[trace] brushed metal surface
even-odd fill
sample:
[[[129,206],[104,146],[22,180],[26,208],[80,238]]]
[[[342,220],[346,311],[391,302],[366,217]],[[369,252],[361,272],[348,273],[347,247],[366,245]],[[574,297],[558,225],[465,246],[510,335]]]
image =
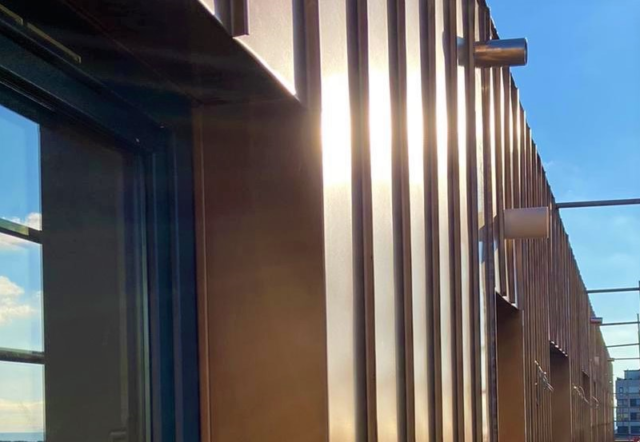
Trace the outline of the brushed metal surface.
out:
[[[291,0],[247,0],[247,20],[248,26],[243,35],[235,37],[241,43],[261,62],[268,71],[284,85],[291,94],[296,94],[295,81],[294,26],[303,26],[303,23],[294,23],[293,3]]]
[[[446,2],[438,0],[435,4],[435,91],[437,171],[437,186],[438,240],[439,248],[437,257],[439,272],[439,311],[440,325],[438,330],[440,345],[440,359],[439,364],[441,396],[441,437],[444,442],[453,442],[456,438],[457,422],[455,373],[457,372],[455,365],[455,334],[452,277],[452,261],[451,238],[453,226],[451,225],[453,208],[450,199],[450,154],[451,138],[455,137],[455,132],[451,133],[449,116],[451,105],[449,95],[451,76],[447,74],[451,64],[451,29],[448,23],[449,13]]]
[[[528,47],[527,40],[522,37],[517,39],[491,40],[475,43],[474,56],[475,62],[477,67],[501,67],[522,66],[527,64],[528,56]]]
[[[505,440],[517,442],[525,442],[526,438],[527,426],[525,422],[525,404],[524,353],[523,321],[521,312],[514,308],[500,296],[497,305],[497,333],[498,385],[498,411],[499,435],[498,440]]]
[[[516,440],[550,441],[553,433],[553,399],[540,386],[539,370],[553,377],[549,342],[570,360],[571,378],[578,379],[604,404],[601,415],[572,402],[571,435],[586,435],[599,421],[605,430],[592,433],[609,442],[608,411],[612,404],[601,386],[611,373],[609,363],[594,364],[609,359],[599,334],[589,328],[590,308],[561,219],[552,212],[549,239],[513,241],[505,235],[505,210],[553,205],[553,198],[507,62],[517,47],[500,40],[484,2],[469,0],[327,1],[304,5],[308,20],[318,22],[318,31],[297,32],[294,10],[293,39],[271,30],[266,24],[289,20],[288,6],[276,2],[264,15],[268,47],[282,43],[285,64],[290,62],[289,44],[305,46],[305,58],[319,61],[305,66],[306,99],[320,107],[309,106],[309,121],[294,129],[304,111],[287,107],[287,117],[265,116],[265,109],[285,113],[278,102],[217,123],[219,109],[202,121],[207,140],[215,139],[210,127],[235,135],[234,150],[259,141],[279,153],[270,137],[299,146],[322,142],[322,240],[325,288],[323,302],[325,364],[307,380],[314,387],[326,382],[326,397],[308,402],[316,406],[324,400],[328,441],[422,441],[495,440],[509,434]],[[231,441],[247,412],[243,401],[224,408],[221,401],[234,397],[216,389],[219,373],[208,364],[202,377],[208,383],[211,441],[219,430]],[[223,385],[237,383],[253,374],[240,350],[228,350],[219,333],[208,333],[208,360],[239,368]],[[301,411],[286,407],[288,400],[301,400],[289,385],[272,407],[297,422],[284,425],[277,437],[297,435]],[[254,436],[278,420],[271,414],[247,425],[239,434]],[[246,216],[245,235],[272,210],[265,203]],[[251,167],[275,167],[278,161],[250,150]],[[303,350],[283,341],[271,344],[272,353],[287,354]],[[221,303],[213,296],[208,298],[208,315],[221,321],[210,302]],[[285,315],[281,327],[296,330],[300,326]],[[246,397],[258,408],[265,406],[258,393]],[[267,8],[270,3],[253,0],[248,8]],[[261,256],[279,255],[278,248],[265,248]],[[245,173],[245,192],[257,183]],[[265,350],[269,374],[277,366]],[[266,187],[260,197],[278,204]],[[210,150],[211,158],[225,159],[225,154]],[[270,124],[282,124],[281,129],[257,129]],[[233,417],[218,429],[213,421]],[[220,182],[203,170],[204,181]],[[214,274],[208,257],[203,272]],[[243,127],[242,118],[250,118],[256,124]],[[500,60],[486,64],[490,53]],[[278,20],[265,20],[280,10]],[[255,317],[255,330],[265,319]],[[305,263],[291,259],[285,266]],[[270,192],[281,188],[271,182]],[[215,171],[225,174],[222,163]],[[320,332],[316,326],[302,330]],[[267,388],[254,380],[253,387]],[[216,140],[217,147],[229,140]]]
[[[475,166],[475,149],[469,147],[475,144],[474,120],[470,120],[470,107],[474,105],[473,99],[475,91],[474,86],[469,80],[473,72],[469,72],[472,34],[469,34],[468,21],[472,3],[465,0],[455,0],[455,28],[457,59],[455,76],[456,94],[457,156],[457,191],[455,196],[458,213],[456,248],[457,261],[455,273],[456,285],[456,327],[458,333],[457,342],[457,377],[459,429],[458,438],[462,440],[474,440],[476,436],[476,385],[475,370],[478,353],[474,339],[478,332],[475,320],[476,263],[471,257],[476,248],[475,233],[470,230],[476,217],[476,208],[469,204],[476,199],[477,187],[475,181],[471,187],[470,179],[476,179],[470,174]]]
[[[423,50],[420,32],[421,19],[426,12],[418,0],[406,0],[405,5],[406,73],[406,119],[410,208],[411,266],[411,292],[412,366],[410,372],[412,373],[413,407],[410,417],[413,421],[413,428],[406,429],[416,442],[426,442],[430,440],[434,423],[433,384],[431,378],[434,361],[429,349],[433,343],[432,323],[428,313],[433,294],[427,282],[427,261],[425,209],[425,158],[424,109],[425,105],[423,83],[426,73],[422,67],[421,49]],[[408,417],[408,425],[412,424]]]
[[[493,190],[495,185],[493,180],[492,143],[493,128],[489,109],[491,93],[491,70],[474,70],[475,94],[476,140],[475,144],[477,163],[476,167],[478,220],[476,225],[478,241],[477,257],[479,278],[477,299],[478,307],[478,331],[477,343],[479,350],[478,383],[479,387],[478,412],[477,420],[479,420],[478,439],[484,442],[489,442],[497,439],[496,357],[495,282],[495,275],[491,264],[494,258],[493,241],[493,213],[494,207]],[[475,41],[489,37],[489,19],[487,11],[476,2],[473,2],[474,36]]]
[[[198,158],[200,219],[199,239],[200,273],[200,309],[207,308],[201,317],[200,332],[204,343],[200,353],[206,357],[201,370],[207,379],[203,419],[209,422],[209,440],[218,442],[246,440],[275,441],[326,441],[328,437],[327,394],[326,316],[323,252],[321,156],[315,123],[296,103],[278,102],[264,105],[207,107],[195,109],[200,115]]]
[[[324,218],[324,242],[326,282],[328,389],[329,440],[333,442],[364,441],[366,423],[362,413],[366,408],[363,398],[364,375],[362,371],[363,356],[359,350],[362,344],[361,313],[354,291],[352,215],[352,182],[351,175],[352,125],[350,112],[351,104],[349,89],[349,61],[347,49],[347,33],[349,25],[346,9],[340,0],[328,0],[319,3],[319,42],[321,93],[321,131],[323,166]]]
[[[399,441],[399,427],[401,418],[398,412],[398,402],[399,374],[397,370],[398,362],[398,328],[396,322],[397,311],[396,272],[394,261],[394,243],[392,210],[391,111],[388,12],[388,2],[384,0],[368,0],[366,13],[368,49],[367,55],[368,67],[368,99],[370,166],[372,212],[374,297],[375,361],[376,368],[375,377],[377,424],[377,439],[381,442],[390,442]]]
[[[548,207],[524,207],[526,208],[509,209],[505,211],[505,234],[506,238],[511,239],[549,238],[549,211]]]

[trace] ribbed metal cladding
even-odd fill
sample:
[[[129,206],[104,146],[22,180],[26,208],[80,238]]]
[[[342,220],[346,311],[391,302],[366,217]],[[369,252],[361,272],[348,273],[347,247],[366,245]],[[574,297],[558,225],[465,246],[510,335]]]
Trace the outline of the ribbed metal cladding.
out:
[[[520,93],[508,67],[485,68],[473,65],[474,42],[500,39],[483,0],[300,0],[294,11],[304,2],[305,22],[318,24],[301,30],[299,21],[283,19],[306,44],[294,43],[299,59],[315,61],[303,64],[286,61],[283,76],[296,85],[306,79],[299,112],[313,112],[321,138],[324,175],[324,245],[326,294],[328,425],[330,442],[364,441],[455,442],[485,441],[550,442],[561,431],[553,417],[566,412],[571,440],[613,441],[611,364],[598,327],[590,324],[591,306],[520,100]],[[550,206],[550,238],[509,240],[504,235],[504,209]],[[513,394],[499,393],[498,385],[506,378],[523,389]],[[270,0],[248,0],[249,12],[269,8]],[[505,405],[522,416],[522,421],[507,423]],[[554,371],[553,357],[568,367],[568,378]],[[515,353],[498,351],[508,339],[517,339]],[[509,336],[498,330],[511,317]],[[566,401],[554,401],[552,394],[566,395]]]

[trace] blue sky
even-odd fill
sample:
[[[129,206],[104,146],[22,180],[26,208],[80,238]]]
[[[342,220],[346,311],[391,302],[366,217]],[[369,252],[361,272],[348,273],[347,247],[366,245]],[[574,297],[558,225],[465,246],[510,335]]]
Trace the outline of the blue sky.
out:
[[[529,44],[529,61],[528,66],[514,69],[514,75],[533,135],[544,163],[557,201],[629,198],[640,197],[640,58],[640,0],[487,0],[501,37],[527,37]],[[640,206],[564,210],[562,214],[584,280],[589,288],[600,288],[637,286],[640,279]],[[597,314],[604,317],[606,322],[635,320],[640,307],[639,294],[592,294],[592,303]],[[603,327],[607,344],[639,342],[636,326],[626,327]],[[623,369],[640,369],[640,361],[619,361],[613,364],[616,374],[622,376]],[[610,349],[613,357],[638,357],[638,348]]]

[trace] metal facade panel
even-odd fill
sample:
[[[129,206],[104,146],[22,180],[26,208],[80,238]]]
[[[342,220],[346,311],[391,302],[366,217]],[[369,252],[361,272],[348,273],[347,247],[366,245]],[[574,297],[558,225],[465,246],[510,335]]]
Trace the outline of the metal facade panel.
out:
[[[398,403],[399,397],[398,347],[397,300],[397,292],[394,226],[392,187],[400,183],[392,183],[392,147],[390,71],[389,37],[387,0],[367,0],[366,5],[366,17],[361,24],[366,30],[366,49],[367,65],[363,66],[362,75],[367,75],[368,92],[366,113],[368,117],[368,137],[362,137],[363,150],[368,150],[370,165],[362,165],[370,170],[363,174],[371,180],[365,187],[370,187],[370,195],[364,192],[364,198],[371,198],[371,211],[373,278],[373,318],[372,329],[374,340],[375,380],[377,439],[382,442],[400,441],[400,420]]]
[[[293,4],[292,0],[243,0],[231,2],[241,4],[239,6],[232,4],[232,11],[239,10],[240,19],[233,17],[234,34],[239,42],[251,51],[263,64],[292,94],[296,94],[296,61],[294,42],[296,27],[300,27],[304,24],[295,20]],[[242,11],[243,7],[247,10]]]
[[[504,221],[504,210],[506,206],[505,141],[505,131],[504,133],[505,122],[504,76],[503,68],[492,68],[493,86],[493,95],[492,112],[495,124],[494,133],[494,138],[495,178],[496,182],[495,191],[495,227],[494,238],[497,261],[496,259],[497,270],[496,287],[499,294],[505,297],[509,301],[515,304],[515,300],[511,298],[508,284],[507,259],[507,250],[503,227]],[[497,38],[494,33],[494,38]]]
[[[450,166],[450,139],[455,137],[450,128],[451,103],[449,101],[451,76],[447,74],[451,64],[450,30],[448,2],[441,0],[434,0],[434,10],[433,24],[435,31],[434,71],[435,89],[435,117],[436,121],[435,130],[436,142],[435,146],[437,198],[434,202],[437,215],[438,252],[435,258],[438,262],[438,305],[436,314],[439,318],[438,338],[440,346],[440,359],[438,365],[441,400],[439,406],[441,410],[441,440],[448,442],[455,440],[457,428],[457,417],[455,387],[455,374],[457,370],[455,363],[455,335],[452,274],[452,244],[453,226],[450,190],[451,185]]]
[[[362,366],[364,362],[361,300],[355,301],[353,262],[354,258],[352,224],[352,178],[351,163],[352,139],[351,104],[349,78],[348,29],[353,27],[343,0],[325,0],[318,7],[320,74],[320,121],[323,162],[324,238],[327,319],[327,333],[329,432],[330,440],[338,442],[363,441],[366,435],[364,413],[366,406],[363,402],[365,381]]]
[[[328,423],[330,441],[496,441],[503,431],[513,431],[514,440],[547,441],[553,440],[552,350],[568,360],[571,401],[571,432],[577,439],[591,432],[603,441],[611,441],[610,398],[603,387],[611,373],[609,362],[593,362],[609,358],[599,333],[589,323],[590,307],[566,233],[556,210],[551,211],[550,238],[515,240],[504,237],[504,209],[555,205],[510,69],[474,67],[473,42],[499,38],[483,0],[326,0],[304,10],[312,24],[317,18],[318,27],[292,38],[305,38],[306,58],[319,60],[306,66],[311,101],[317,100],[319,113],[310,105],[311,116],[318,119],[323,150],[324,190],[324,240],[326,292]],[[518,401],[500,405],[498,385],[519,387]],[[518,408],[508,415],[521,416],[520,428],[505,426],[500,413],[509,413],[508,407]],[[593,410],[584,400],[587,391],[604,405],[602,411]],[[509,343],[497,329],[513,333]],[[274,38],[285,46],[285,59],[290,40]],[[502,325],[507,311],[514,320]],[[604,431],[590,429],[601,422]]]
[[[477,427],[476,416],[476,385],[478,381],[475,371],[478,365],[475,357],[480,356],[475,338],[478,334],[476,320],[477,304],[475,300],[478,285],[477,262],[473,257],[477,249],[477,233],[474,227],[477,223],[477,207],[475,203],[477,196],[477,188],[475,181],[476,154],[475,149],[475,122],[473,111],[475,103],[475,90],[470,63],[472,51],[473,26],[470,22],[473,4],[464,0],[455,0],[455,24],[456,58],[458,62],[455,69],[456,103],[458,189],[455,196],[459,219],[456,238],[457,259],[456,268],[456,304],[457,352],[459,409],[458,414],[461,422],[458,436],[460,440],[475,440]]]
[[[405,303],[405,309],[409,308],[409,316],[411,335],[405,344],[411,347],[406,352],[412,356],[407,358],[407,441],[426,442],[433,440],[433,420],[434,412],[432,368],[434,363],[432,348],[433,336],[430,314],[433,292],[428,283],[430,279],[427,274],[427,231],[425,209],[425,111],[425,89],[423,85],[426,75],[423,65],[422,25],[425,12],[423,3],[418,0],[405,0],[404,21],[405,30],[406,62],[406,127],[407,161],[409,196],[411,267],[410,303]]]
[[[475,73],[480,79],[476,92],[480,104],[476,111],[477,126],[478,172],[478,186],[479,220],[478,229],[480,249],[480,289],[479,293],[484,312],[481,316],[481,337],[486,333],[486,338],[481,340],[482,354],[481,366],[482,418],[482,442],[497,440],[498,434],[497,341],[497,326],[496,293],[500,293],[500,281],[498,256],[499,232],[496,187],[495,118],[493,69],[483,69]],[[476,27],[477,40],[487,40],[491,38],[491,20],[488,10],[476,2],[477,29]]]
[[[119,1],[73,0],[72,4],[101,25],[109,35],[161,74],[152,84],[189,96],[195,101],[196,174],[203,439],[217,441],[495,441],[513,416],[520,417],[512,440],[552,441],[556,405],[549,390],[555,379],[551,353],[567,361],[571,440],[612,440],[612,367],[601,333],[589,320],[594,314],[508,67],[475,69],[472,50],[476,41],[499,38],[484,2],[471,0],[344,0],[302,1],[230,0],[214,2],[232,36],[248,33],[243,42],[274,71],[264,72],[197,3],[163,2],[122,23],[110,7]],[[552,210],[550,239],[505,240],[503,215],[506,208],[549,206]],[[99,77],[125,96],[132,79],[106,76],[112,65]],[[301,103],[282,94],[271,76],[275,75],[304,97]],[[75,42],[54,26],[45,28],[82,53],[91,42]],[[189,24],[175,32],[156,32],[181,17]],[[12,71],[11,77],[34,78],[23,68]],[[233,100],[238,106],[217,106],[217,100]],[[13,54],[18,45],[6,37],[5,45]],[[38,14],[53,10],[51,1]],[[27,7],[11,1],[17,12]]]
[[[300,113],[296,103],[268,103],[249,106],[209,106],[198,110],[200,124],[196,127],[198,143],[199,175],[197,204],[200,208],[198,240],[201,282],[199,294],[202,385],[203,427],[208,428],[210,440],[218,442],[245,440],[278,441],[324,441],[328,440],[327,332],[323,251],[322,202],[322,172],[320,151],[315,134],[318,127],[309,114]]]

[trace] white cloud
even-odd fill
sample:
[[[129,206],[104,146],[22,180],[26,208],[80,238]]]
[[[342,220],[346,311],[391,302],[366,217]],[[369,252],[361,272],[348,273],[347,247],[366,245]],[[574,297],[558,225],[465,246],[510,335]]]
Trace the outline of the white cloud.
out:
[[[42,222],[42,214],[35,212],[29,214],[23,219],[15,217],[0,217],[9,221],[32,228],[32,229],[41,230]],[[16,250],[27,247],[33,243],[14,237],[7,235],[0,235],[0,250]]]
[[[20,303],[20,299],[24,293],[24,289],[5,276],[0,276],[0,325],[8,323],[15,319],[20,319],[29,317],[35,313],[35,309],[29,305]]]
[[[44,425],[43,419],[44,413],[44,401],[38,401],[31,402],[21,401],[11,401],[0,398],[0,433],[19,432],[39,432],[43,431]]]
[[[15,283],[5,276],[0,276],[0,302],[4,299],[14,299],[24,294],[24,289]]]

